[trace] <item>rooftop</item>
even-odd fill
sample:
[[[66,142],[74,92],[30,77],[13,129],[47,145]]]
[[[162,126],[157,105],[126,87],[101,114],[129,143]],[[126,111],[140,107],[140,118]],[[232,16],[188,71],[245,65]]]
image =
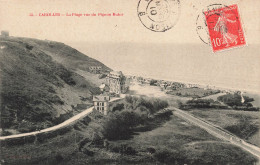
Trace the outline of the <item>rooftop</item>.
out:
[[[103,102],[111,100],[110,99],[110,97],[108,96],[99,95],[97,96],[93,96],[93,101],[99,101]]]
[[[117,75],[118,76],[122,76],[124,74],[120,71],[111,71],[110,74]]]

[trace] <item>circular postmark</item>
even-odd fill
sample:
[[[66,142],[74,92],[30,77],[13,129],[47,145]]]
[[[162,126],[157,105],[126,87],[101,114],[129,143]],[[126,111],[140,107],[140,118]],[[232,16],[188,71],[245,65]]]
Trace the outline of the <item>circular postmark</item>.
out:
[[[180,13],[180,4],[179,0],[140,0],[138,4],[138,6],[137,10],[138,16],[141,22],[146,28],[156,32],[164,32],[170,29],[177,23]]]
[[[217,17],[221,14],[221,10],[220,12],[219,9],[224,8],[229,8],[228,6],[221,4],[212,4],[203,9],[202,12],[197,16],[196,25],[196,31],[201,41],[205,43],[206,44],[210,45],[210,38],[208,29],[214,29],[215,26],[216,18]],[[215,21],[210,21],[208,25],[206,19],[210,19],[215,20]],[[205,11],[206,12],[210,13],[207,15],[205,15]],[[236,19],[238,19],[237,16]],[[214,12],[209,12],[212,11]]]
[[[206,22],[206,18],[204,12],[207,11],[215,10],[215,9],[224,7],[224,5],[220,4],[214,4],[207,6],[205,10],[204,8],[201,13],[197,16],[196,25],[196,31],[199,37],[202,42],[209,45],[210,44],[210,40],[209,36],[208,27]]]

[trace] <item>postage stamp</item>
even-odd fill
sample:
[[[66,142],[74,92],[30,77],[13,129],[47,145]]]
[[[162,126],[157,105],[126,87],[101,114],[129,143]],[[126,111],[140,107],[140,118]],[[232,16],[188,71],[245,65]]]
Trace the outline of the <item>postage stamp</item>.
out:
[[[245,45],[246,43],[245,38],[240,19],[240,17],[237,5],[229,5],[231,6],[226,6],[224,7],[211,10],[204,12],[205,17],[211,44],[212,46],[213,52],[219,51],[221,50],[228,49]]]
[[[179,0],[140,0],[138,4],[137,10],[138,16],[142,24],[148,29],[157,32],[164,32],[170,29],[177,23],[180,13],[180,4]]]

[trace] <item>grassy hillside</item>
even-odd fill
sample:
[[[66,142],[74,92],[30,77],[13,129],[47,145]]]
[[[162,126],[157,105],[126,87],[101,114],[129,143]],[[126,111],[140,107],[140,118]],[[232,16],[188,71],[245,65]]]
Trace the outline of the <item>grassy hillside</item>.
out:
[[[62,43],[50,41],[45,41],[33,39],[12,37],[4,38],[0,37],[0,44],[1,47],[0,51],[1,99],[1,128],[17,129],[23,132],[43,128],[61,122],[76,112],[78,105],[90,105],[92,94],[98,94],[99,92],[97,81],[100,81],[96,78],[94,83],[92,77],[98,76],[93,74],[88,74],[88,77],[83,77],[74,71],[83,70],[83,73],[87,71],[89,66],[94,65],[101,65],[106,70],[110,70],[101,63],[93,59]]]

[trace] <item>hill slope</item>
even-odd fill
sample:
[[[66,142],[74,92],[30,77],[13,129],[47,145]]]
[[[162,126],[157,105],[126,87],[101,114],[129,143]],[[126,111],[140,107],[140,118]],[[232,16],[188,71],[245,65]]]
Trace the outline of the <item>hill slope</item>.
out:
[[[8,128],[19,129],[24,132],[49,126],[61,122],[66,117],[73,115],[78,105],[86,105],[90,103],[92,94],[97,94],[100,92],[97,87],[103,80],[96,79],[97,75],[92,74],[87,72],[90,65],[100,65],[106,70],[111,70],[103,64],[62,43],[50,41],[45,41],[33,39],[9,37],[6,38],[0,37],[0,52],[1,98],[1,128]],[[79,70],[82,74],[86,72],[88,76],[82,76],[77,73]],[[21,129],[31,127],[26,130]]]

